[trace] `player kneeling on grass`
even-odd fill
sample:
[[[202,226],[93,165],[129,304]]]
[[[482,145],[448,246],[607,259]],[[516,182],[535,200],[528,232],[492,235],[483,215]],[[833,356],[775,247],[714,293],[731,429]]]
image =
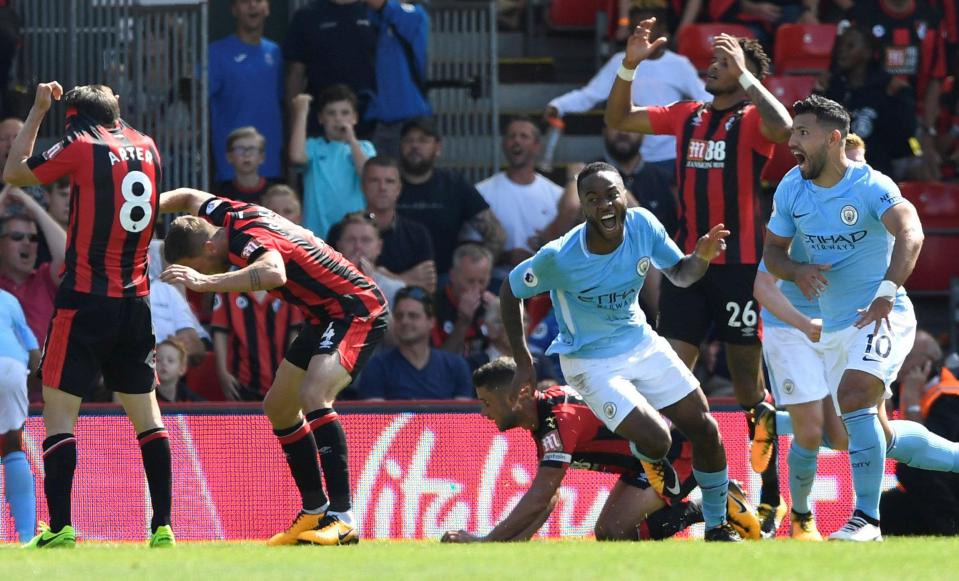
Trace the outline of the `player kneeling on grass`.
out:
[[[700,501],[667,501],[652,488],[631,443],[608,430],[573,389],[566,386],[555,386],[543,391],[534,391],[525,386],[518,390],[511,385],[517,369],[513,360],[503,357],[486,364],[473,373],[473,379],[483,416],[495,422],[500,431],[521,428],[529,430],[536,443],[540,465],[530,488],[507,517],[483,538],[462,530],[448,532],[441,538],[443,542],[457,543],[529,540],[548,518],[554,507],[561,482],[570,466],[621,475],[611,492],[595,525],[595,535],[598,540],[658,540],[670,537],[695,523],[704,521]],[[760,524],[739,485],[731,480],[727,500],[727,519],[744,538],[759,539]],[[673,462],[681,479],[681,492],[677,495],[683,498],[697,485],[691,474],[690,447],[674,429],[672,446],[668,459]]]

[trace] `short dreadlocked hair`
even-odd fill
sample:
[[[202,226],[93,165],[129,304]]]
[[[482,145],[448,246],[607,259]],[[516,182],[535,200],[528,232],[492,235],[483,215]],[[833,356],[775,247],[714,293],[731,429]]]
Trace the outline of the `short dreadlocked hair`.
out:
[[[769,75],[771,68],[771,60],[765,52],[761,44],[755,39],[741,37],[737,39],[747,61],[747,64],[751,63],[756,70],[755,75],[758,80],[762,80]]]

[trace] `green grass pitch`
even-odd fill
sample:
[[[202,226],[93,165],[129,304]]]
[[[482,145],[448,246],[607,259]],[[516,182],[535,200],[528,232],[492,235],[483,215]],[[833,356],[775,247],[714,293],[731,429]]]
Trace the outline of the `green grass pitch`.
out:
[[[434,542],[367,542],[345,547],[290,547],[269,549],[260,543],[182,543],[172,550],[151,550],[136,544],[81,544],[74,550],[24,551],[9,545],[0,547],[0,578],[12,580],[39,579],[119,579],[139,581],[158,579],[177,581],[227,579],[330,579],[391,581],[395,579],[436,580],[476,579],[522,581],[541,580],[611,580],[631,579],[734,580],[759,579],[771,581],[790,579],[871,581],[877,579],[959,579],[959,539],[914,538],[867,544],[801,543],[786,540],[743,543],[739,545],[704,544],[701,540],[633,543],[599,543],[592,541],[538,541],[522,544],[444,545]]]

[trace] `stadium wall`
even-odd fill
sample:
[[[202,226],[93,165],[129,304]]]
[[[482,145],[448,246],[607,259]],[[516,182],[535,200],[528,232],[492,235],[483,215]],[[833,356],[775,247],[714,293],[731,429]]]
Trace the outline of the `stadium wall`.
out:
[[[470,405],[359,408],[340,415],[349,440],[355,512],[364,539],[437,539],[445,530],[462,528],[485,534],[514,506],[536,473],[535,445],[527,433],[517,429],[501,434]],[[174,478],[173,524],[179,540],[264,539],[287,526],[298,510],[298,496],[279,447],[266,419],[252,407],[217,407],[167,411],[163,417],[171,437]],[[134,430],[126,419],[113,408],[80,417],[78,429],[78,460],[73,499],[73,520],[82,541],[145,541],[150,517],[149,498]],[[541,537],[587,537],[617,476],[571,469],[561,489],[561,500],[541,531]],[[814,509],[821,532],[827,534],[839,528],[848,517],[853,495],[846,455],[823,450],[813,495]],[[716,412],[730,461],[730,476],[744,482],[754,501],[758,498],[759,478],[748,469],[748,441],[742,412]],[[41,475],[43,427],[40,417],[30,417],[25,430],[25,446],[37,477],[39,519],[47,520]],[[13,540],[13,526],[5,504],[0,509],[0,541]],[[783,494],[787,496],[784,439],[781,451]],[[894,485],[893,461],[886,461],[887,486]],[[701,536],[701,529],[692,529],[692,536]],[[785,522],[779,534],[789,534]]]

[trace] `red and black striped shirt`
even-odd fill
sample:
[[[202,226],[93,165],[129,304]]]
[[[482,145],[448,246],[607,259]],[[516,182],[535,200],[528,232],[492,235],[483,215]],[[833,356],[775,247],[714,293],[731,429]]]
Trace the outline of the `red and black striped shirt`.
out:
[[[213,333],[227,333],[227,361],[230,372],[240,384],[265,396],[272,383],[275,371],[284,357],[291,335],[302,322],[302,312],[280,299],[263,296],[262,300],[257,300],[256,293],[233,292],[216,294],[213,310],[212,321]]]
[[[64,176],[70,176],[71,184],[70,216],[66,251],[61,288],[79,292],[111,297],[137,297],[149,294],[147,255],[159,211],[157,185],[161,178],[160,156],[152,139],[120,121],[115,128],[108,129],[100,125],[73,123],[64,139],[47,150],[28,159],[27,164],[39,181],[49,185]]]
[[[271,249],[282,255],[285,264],[287,280],[285,285],[269,291],[271,296],[282,299],[300,308],[307,322],[314,325],[327,324],[330,320],[356,318],[374,318],[387,312],[386,300],[374,281],[365,275],[354,265],[310,231],[287,220],[260,206],[213,196],[200,207],[199,216],[227,231],[230,263],[243,268]]]
[[[679,220],[676,242],[686,253],[694,252],[698,238],[707,233],[714,224],[723,223],[732,234],[726,239],[728,249],[712,263],[717,264],[757,264],[761,258],[765,225],[759,198],[762,169],[773,154],[775,144],[761,134],[759,112],[753,104],[744,101],[726,110],[715,110],[711,104],[691,101],[683,101],[662,107],[651,107],[647,109],[654,134],[674,134],[677,138],[677,168],[680,197]]]

